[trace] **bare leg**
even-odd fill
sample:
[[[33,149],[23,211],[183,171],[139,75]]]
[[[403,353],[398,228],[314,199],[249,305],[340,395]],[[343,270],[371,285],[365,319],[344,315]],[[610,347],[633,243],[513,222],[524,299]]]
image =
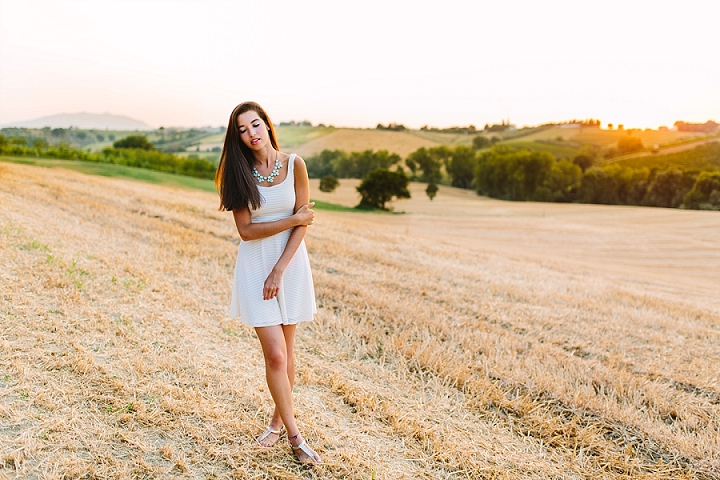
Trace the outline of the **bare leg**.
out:
[[[296,325],[281,325],[285,339],[285,344],[287,364],[287,375],[290,385],[291,393],[294,386],[295,376],[294,345],[296,329]],[[276,405],[270,425],[274,430],[278,430],[284,425],[278,409]]]
[[[286,362],[287,366],[286,371],[291,393],[294,386],[295,374],[294,349],[294,345],[296,325],[281,325],[282,331],[284,338],[286,357]],[[284,424],[279,409],[275,406],[272,418],[268,427],[274,431],[280,431]],[[267,447],[273,446],[280,439],[280,433],[270,433],[263,438],[260,444]]]
[[[275,404],[275,412],[270,427],[280,427],[274,424],[277,415],[281,421],[280,425],[285,425],[291,445],[295,447],[299,446],[303,441],[296,423],[294,415],[292,397],[292,386],[294,382],[295,369],[293,355],[293,349],[295,333],[295,326],[278,326],[259,327],[255,329],[263,350],[266,367],[266,377],[269,389]],[[320,462],[320,457],[310,449],[311,455],[302,450],[293,450],[301,463],[313,463]]]

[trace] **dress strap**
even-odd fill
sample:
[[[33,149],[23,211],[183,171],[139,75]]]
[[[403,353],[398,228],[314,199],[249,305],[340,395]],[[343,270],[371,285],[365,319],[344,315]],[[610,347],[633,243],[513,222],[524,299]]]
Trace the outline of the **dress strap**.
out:
[[[296,153],[291,153],[288,162],[288,175],[293,171],[294,163],[294,161],[297,155]]]

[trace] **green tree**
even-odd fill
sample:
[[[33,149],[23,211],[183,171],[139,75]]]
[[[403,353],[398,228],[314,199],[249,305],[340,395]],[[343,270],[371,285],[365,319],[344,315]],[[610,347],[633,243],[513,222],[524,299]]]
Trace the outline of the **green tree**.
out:
[[[548,197],[544,184],[550,173],[556,159],[548,152],[530,152],[526,150],[514,150],[508,147],[494,147],[491,151],[482,153],[479,158],[475,170],[475,185],[478,193],[509,200],[531,200],[536,198],[536,194],[542,197]],[[542,186],[543,190],[538,191]]]
[[[710,172],[706,171],[700,173],[691,191],[686,194],[683,200],[684,208],[693,209],[712,208],[716,209],[720,208],[720,172]]]
[[[377,169],[387,169],[391,166],[401,161],[401,157],[396,154],[391,154],[386,150],[380,150],[376,152],[370,150],[366,150],[362,152],[352,152],[348,155],[337,159],[333,171],[338,178],[364,178],[368,173]]]
[[[331,175],[325,175],[320,179],[319,188],[322,192],[326,192],[327,193],[332,192],[339,186],[339,182],[337,178]]]
[[[536,190],[542,185],[549,174],[555,161],[554,156],[548,152],[519,152],[514,163],[514,173],[513,178],[516,190],[515,197],[520,200],[530,200],[535,198]]]
[[[45,151],[48,147],[48,142],[41,138],[37,138],[33,143],[33,147],[37,155],[40,156],[44,150]]]
[[[412,175],[411,175],[413,180],[416,179],[416,174],[418,169],[418,165],[416,161],[415,160],[411,158],[412,152],[405,161],[406,166],[410,169]]]
[[[465,146],[457,146],[451,153],[450,157],[447,161],[446,165],[446,169],[451,179],[452,185],[458,187],[467,189],[472,187],[477,159],[475,152],[472,148]]]
[[[595,149],[592,145],[584,145],[573,159],[573,163],[580,167],[583,173],[590,168],[591,168],[597,159],[597,153]]]
[[[446,164],[452,154],[452,149],[446,146],[442,145],[441,146],[433,147],[428,150],[429,154],[441,165]]]
[[[126,148],[130,148],[146,150],[155,150],[155,148],[149,140],[145,136],[139,135],[132,135],[124,138],[113,143],[113,147],[119,149]]]
[[[617,204],[621,203],[618,197],[618,185],[617,178],[603,169],[598,167],[594,167],[586,171],[582,179],[579,197],[579,200],[584,203],[605,204]]]
[[[646,199],[646,205],[671,208],[679,206],[683,198],[691,188],[684,189],[684,174],[679,170],[673,169],[658,173],[651,185],[648,191]]]
[[[387,169],[378,169],[369,173],[367,176],[356,189],[361,195],[361,201],[357,208],[374,208],[384,210],[388,210],[385,205],[391,201],[393,197],[399,198],[410,198],[410,193],[408,187],[409,179],[403,172],[395,171],[391,171]]]
[[[553,163],[549,173],[542,185],[541,191],[536,191],[535,196],[535,200],[542,200],[558,202],[569,202],[575,200],[579,188],[582,180],[582,171],[580,167],[572,162],[564,159],[557,162]]]
[[[430,183],[429,183],[425,191],[430,200],[432,201],[437,194],[439,188],[438,187],[436,183],[432,182]]]
[[[489,139],[486,136],[482,135],[478,135],[473,138],[472,145],[475,150],[478,150],[489,147],[491,143]]]
[[[573,163],[578,166],[583,173],[591,167],[592,167],[594,162],[592,158],[586,155],[582,154],[577,154],[573,159]]]
[[[332,150],[326,149],[318,154],[311,156],[306,159],[306,163],[308,174],[310,178],[321,178],[327,175],[331,175],[335,172],[336,166],[340,159],[347,157],[346,153],[340,150]]]
[[[440,181],[442,177],[441,169],[442,165],[442,160],[446,147],[426,149],[424,146],[409,154],[406,160],[406,164],[414,174],[418,170],[422,172],[420,179],[422,182],[436,183]]]
[[[642,150],[644,147],[641,140],[639,138],[630,136],[622,136],[618,141],[617,149],[620,154],[632,152]]]

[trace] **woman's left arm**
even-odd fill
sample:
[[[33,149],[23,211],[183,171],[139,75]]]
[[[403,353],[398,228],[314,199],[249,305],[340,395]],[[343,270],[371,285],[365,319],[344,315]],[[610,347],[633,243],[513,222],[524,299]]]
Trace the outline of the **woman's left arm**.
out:
[[[268,300],[275,297],[278,293],[283,273],[302,242],[306,233],[308,227],[304,225],[293,227],[283,252],[265,282],[263,290],[263,299]],[[309,182],[307,170],[304,160],[297,155],[294,159],[294,177],[296,200],[294,211],[297,212],[298,209],[305,205],[309,204]]]

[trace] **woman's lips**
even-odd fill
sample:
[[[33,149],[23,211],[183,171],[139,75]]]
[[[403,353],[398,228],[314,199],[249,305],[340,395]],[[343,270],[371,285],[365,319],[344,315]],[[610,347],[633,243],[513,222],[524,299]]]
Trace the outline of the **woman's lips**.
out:
[[[251,145],[255,145],[259,143],[260,141],[259,137],[251,140]]]

